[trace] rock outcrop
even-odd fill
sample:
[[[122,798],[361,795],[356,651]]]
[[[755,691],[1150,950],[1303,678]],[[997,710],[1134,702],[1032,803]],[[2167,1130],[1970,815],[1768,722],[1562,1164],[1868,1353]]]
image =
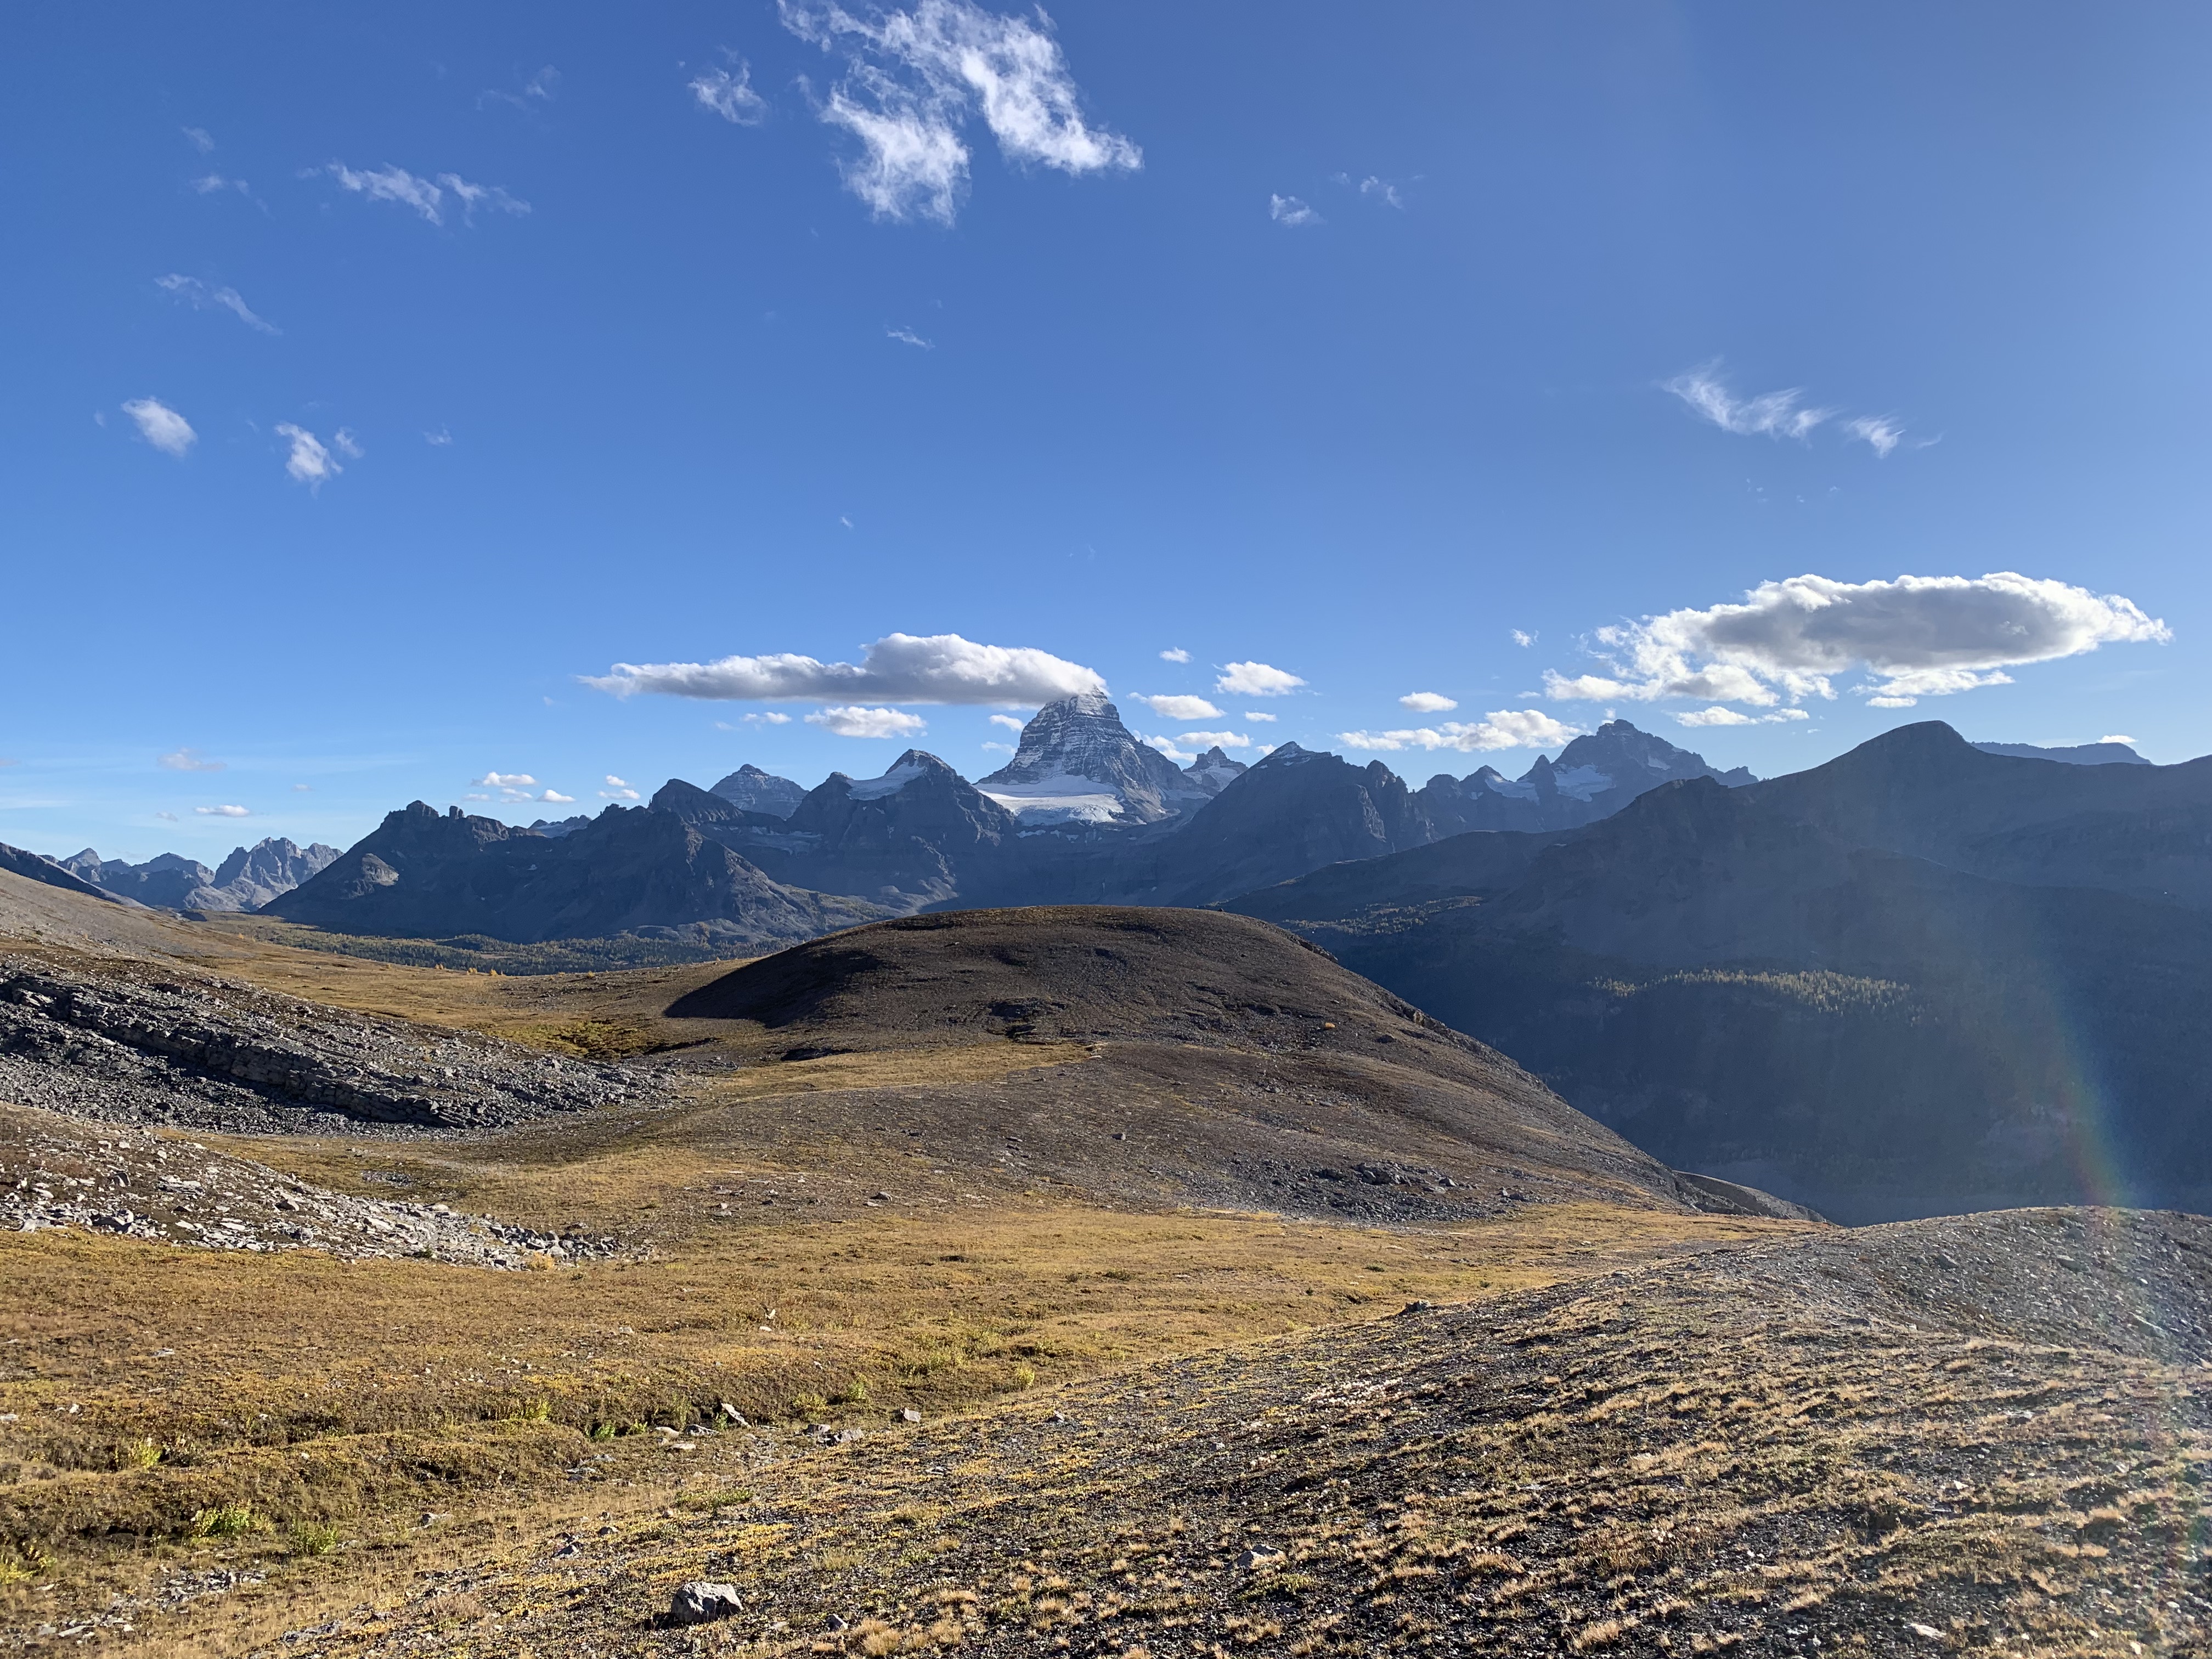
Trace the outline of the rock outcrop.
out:
[[[803,787],[792,780],[772,775],[749,763],[741,766],[713,786],[711,792],[744,810],[787,819],[808,792]]]

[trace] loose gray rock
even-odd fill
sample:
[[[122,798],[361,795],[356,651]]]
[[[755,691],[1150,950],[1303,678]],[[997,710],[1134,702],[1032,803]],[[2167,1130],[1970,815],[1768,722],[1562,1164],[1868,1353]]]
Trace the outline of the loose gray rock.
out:
[[[670,1625],[682,1626],[700,1625],[736,1615],[743,1611],[743,1601],[732,1583],[692,1581],[679,1585],[673,1595],[666,1620]]]

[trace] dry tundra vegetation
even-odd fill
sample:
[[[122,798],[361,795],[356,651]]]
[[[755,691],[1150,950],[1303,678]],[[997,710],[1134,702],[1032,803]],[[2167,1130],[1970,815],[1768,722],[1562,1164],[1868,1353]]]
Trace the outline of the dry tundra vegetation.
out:
[[[871,930],[769,961],[498,977],[296,947],[276,925],[135,917],[0,877],[0,980],[33,967],[122,988],[143,971],[258,1014],[299,997],[428,1053],[440,1030],[479,1034],[521,1066],[550,1057],[625,1085],[599,1104],[486,1129],[365,1125],[322,1112],[283,1134],[0,1108],[0,1186],[35,1229],[0,1235],[0,1629],[17,1649],[151,1655],[1363,1654],[1388,1652],[2161,1654],[2205,1651],[2212,1224],[2175,1215],[2046,1210],[1865,1229],[1695,1208],[1686,1188],[1519,1073],[1256,922],[1156,912],[1065,912]],[[711,1625],[667,1626],[672,1591],[694,1579],[732,1585],[743,1607]],[[130,1200],[131,1233],[83,1219]]]

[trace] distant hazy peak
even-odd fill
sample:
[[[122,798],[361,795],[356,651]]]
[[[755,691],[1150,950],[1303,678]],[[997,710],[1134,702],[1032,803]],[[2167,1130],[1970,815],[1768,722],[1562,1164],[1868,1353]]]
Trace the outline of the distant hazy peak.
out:
[[[788,818],[807,792],[796,781],[774,775],[746,763],[712,787],[711,793],[743,809]]]
[[[2128,744],[2116,740],[2069,746],[2045,747],[2021,744],[1977,742],[1972,747],[1986,753],[2017,758],[2037,759],[2081,765],[2123,764],[2154,764]]]

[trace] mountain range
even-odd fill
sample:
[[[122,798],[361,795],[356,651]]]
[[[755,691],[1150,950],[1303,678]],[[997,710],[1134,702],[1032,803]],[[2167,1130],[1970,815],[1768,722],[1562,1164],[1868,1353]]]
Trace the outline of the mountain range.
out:
[[[90,886],[156,908],[222,912],[253,911],[314,876],[340,856],[340,848],[319,842],[302,848],[289,839],[267,838],[252,847],[238,847],[216,870],[176,854],[162,854],[139,864],[103,859],[90,847],[55,863]]]

